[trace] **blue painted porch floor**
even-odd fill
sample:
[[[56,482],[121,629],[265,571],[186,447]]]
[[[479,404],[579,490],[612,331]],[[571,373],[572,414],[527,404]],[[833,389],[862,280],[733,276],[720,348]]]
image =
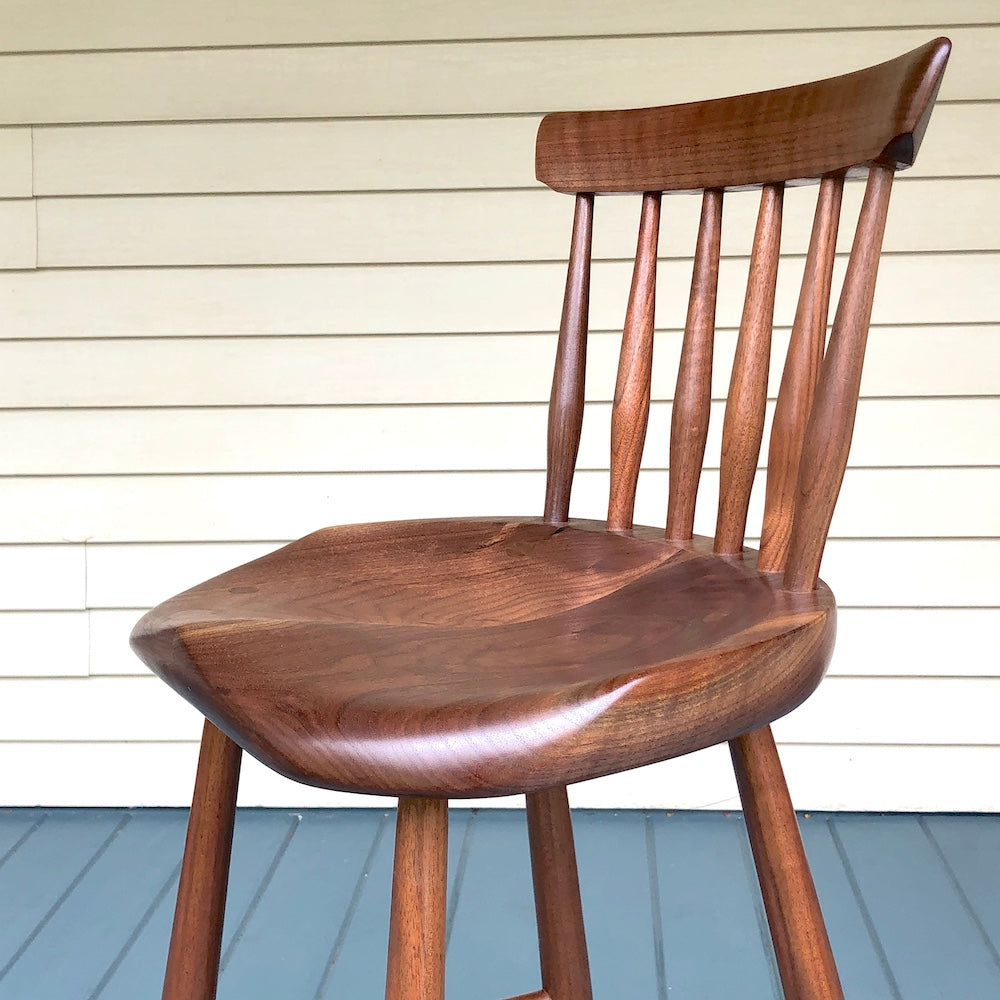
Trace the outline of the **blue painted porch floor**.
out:
[[[741,814],[581,811],[574,818],[596,1000],[703,1000],[777,998],[780,994]],[[183,809],[0,809],[0,1000],[143,1000],[158,997],[186,819]],[[815,814],[802,817],[803,833],[849,1000],[981,1000],[1000,998],[1000,816]],[[241,810],[237,821],[219,997],[228,1000],[366,999],[382,997],[392,854],[393,814],[375,810]],[[539,988],[525,820],[517,810],[454,811],[451,817],[448,1000],[496,1000]]]

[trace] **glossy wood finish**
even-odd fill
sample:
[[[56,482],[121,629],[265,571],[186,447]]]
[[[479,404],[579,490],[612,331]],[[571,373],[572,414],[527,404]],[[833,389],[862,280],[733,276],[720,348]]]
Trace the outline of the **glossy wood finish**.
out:
[[[290,778],[326,787],[391,794],[459,797],[536,791],[689,752],[765,724],[799,704],[819,683],[830,654],[834,628],[834,600],[826,587],[797,595],[782,590],[780,580],[756,572],[752,556],[728,561],[713,556],[708,539],[669,543],[660,529],[636,527],[630,534],[609,533],[603,523],[574,520],[564,527],[518,519],[397,522],[325,529],[180,595],[146,615],[132,636],[136,651],[153,669],[258,758]]]
[[[710,410],[715,321],[721,240],[723,192],[719,190],[704,191],[688,309],[671,417],[669,476],[669,495],[666,522],[666,538],[684,540],[692,537],[696,499],[707,438]]]
[[[548,115],[541,123],[536,150],[536,177],[556,190],[603,192],[680,191],[741,187],[812,178],[876,162],[899,169],[912,164],[922,139],[952,45],[941,37],[884,64],[814,83],[716,100],[638,110],[560,113]]]
[[[447,885],[448,807],[446,799],[401,798],[398,805],[385,1000],[444,1000]]]
[[[576,197],[570,252],[548,416],[547,475],[544,518],[549,523],[563,523],[568,517],[571,489],[580,440],[583,419],[594,196],[583,192]]]
[[[893,177],[892,167],[874,166],[870,173],[838,308],[824,359],[803,445],[793,526],[784,583],[791,590],[809,590],[815,585],[830,523],[846,467],[860,388],[861,374],[872,308],[877,270]]]
[[[529,794],[526,802],[543,993],[550,1000],[591,1000],[592,996],[586,940],[573,834],[566,788],[561,786]]]
[[[825,348],[830,295],[844,178],[839,174],[826,177],[821,181],[810,244],[804,269],[802,284],[774,413],[769,447],[765,505],[758,568],[775,573],[784,569],[790,539],[802,446]]]
[[[648,421],[650,403],[658,237],[661,192],[648,192],[643,195],[637,248],[621,348],[611,419],[611,484],[608,515],[608,530],[625,531],[631,528],[637,483]]]
[[[206,719],[204,727],[196,781],[184,852],[163,991],[163,1000],[213,1000],[216,994],[241,755],[241,748]]]
[[[764,727],[730,742],[731,750],[746,821],[784,992],[785,1000],[843,1000],[843,993],[795,815],[780,764],[770,727]]]
[[[746,297],[736,349],[723,426],[719,502],[714,551],[721,554],[733,554],[742,550],[751,489],[754,481],[763,433],[775,295],[780,248],[783,185],[767,185],[763,188],[751,257]]]

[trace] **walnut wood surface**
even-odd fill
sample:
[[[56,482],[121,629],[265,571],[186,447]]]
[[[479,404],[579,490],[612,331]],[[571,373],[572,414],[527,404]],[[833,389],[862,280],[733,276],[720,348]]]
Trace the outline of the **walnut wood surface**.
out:
[[[784,581],[787,588],[806,591],[815,585],[829,527],[846,467],[855,417],[879,259],[893,177],[891,167],[874,166],[871,170],[830,340],[822,365],[802,451],[792,533]]]
[[[751,257],[745,302],[735,353],[723,427],[719,503],[714,550],[721,554],[737,553],[742,549],[750,496],[756,471],[764,425],[775,293],[780,250],[783,185],[767,185],[763,188]]]
[[[715,320],[721,239],[723,191],[719,190],[704,191],[688,308],[671,418],[668,507],[666,521],[666,538],[682,540],[692,538],[697,492],[707,439],[710,409]]]
[[[572,827],[566,788],[562,786],[529,794],[526,801],[530,849],[539,943],[540,967],[545,996],[552,1000],[591,1000],[592,996],[587,949]]]
[[[546,522],[563,523],[568,517],[571,490],[583,421],[593,215],[593,194],[578,194],[576,200],[569,260],[548,416],[547,477],[544,515]]]
[[[804,270],[802,284],[774,413],[769,447],[765,504],[758,567],[765,571],[780,571],[784,569],[790,539],[802,446],[824,353],[832,276],[844,180],[843,175],[825,177],[821,182],[810,243]]]
[[[607,528],[612,531],[627,531],[632,524],[636,490],[647,426],[650,404],[658,233],[661,192],[648,192],[643,194],[637,249],[621,347],[611,420],[611,483]]]
[[[812,178],[877,162],[900,169],[912,164],[923,136],[951,48],[949,39],[939,38],[881,65],[809,84],[729,98],[671,106],[623,111],[573,112],[547,115],[541,123],[536,148],[536,177],[559,192],[623,192],[697,190],[748,186]]]
[[[446,924],[448,822],[447,802],[439,799],[401,798],[398,805],[392,891],[385,1000],[444,1000]]]
[[[813,690],[825,669],[834,633],[834,604],[828,589],[789,595],[776,579],[755,572],[752,552],[743,559],[720,560],[700,538],[683,546],[663,540],[662,529],[637,528],[630,534],[613,535],[599,522],[572,521],[562,528],[534,520],[445,520],[327,528],[180,595],[146,615],[133,634],[134,647],[146,663],[256,757],[292,778],[321,786],[402,795],[474,796],[538,790],[674,756],[743,733],[789,711]]]
[[[843,1000],[843,993],[792,804],[769,726],[732,740],[731,752],[783,988],[785,1000]]]
[[[194,794],[188,827],[163,990],[163,1000],[214,1000],[216,994],[241,755],[241,748],[209,722],[205,721]]]

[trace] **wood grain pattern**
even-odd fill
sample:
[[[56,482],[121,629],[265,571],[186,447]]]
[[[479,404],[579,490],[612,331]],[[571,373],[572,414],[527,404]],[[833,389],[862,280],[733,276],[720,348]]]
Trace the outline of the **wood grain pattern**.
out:
[[[843,993],[809,867],[770,727],[764,727],[730,742],[731,753],[785,997],[789,1000],[843,1000]]]
[[[447,800],[405,797],[398,802],[385,1000],[444,1000],[447,878],[448,806]]]
[[[611,484],[608,515],[608,530],[625,531],[631,527],[635,501],[635,494],[648,421],[651,385],[657,254],[661,194],[647,191],[643,196],[637,250],[624,327],[611,419]]]
[[[852,250],[803,445],[793,525],[784,583],[791,590],[809,590],[817,581],[822,554],[846,466],[851,443],[881,247],[893,177],[893,168],[877,165],[871,169]]]
[[[668,507],[666,521],[666,538],[685,539],[692,537],[696,498],[707,438],[712,392],[712,370],[720,252],[723,192],[719,189],[704,192],[688,308],[671,418]]]
[[[581,435],[584,403],[593,213],[593,194],[578,194],[576,200],[567,276],[549,407],[547,451],[547,475],[544,515],[546,522],[559,523],[567,521],[572,483]]]
[[[551,1000],[591,1000],[592,995],[587,948],[572,827],[566,787],[560,786],[529,794],[526,802],[543,992]]]
[[[162,997],[166,1000],[214,1000],[216,994],[241,755],[241,748],[206,719],[204,727],[194,794],[187,834]]]
[[[762,440],[768,379],[775,293],[780,249],[783,185],[767,185],[763,188],[750,266],[745,304],[734,359],[723,428],[720,468],[720,492],[714,551],[722,554],[737,553],[742,547],[750,497]]]
[[[712,101],[626,111],[577,112],[548,115],[541,123],[536,151],[536,177],[556,190],[606,192],[673,191],[737,187],[811,178],[876,162],[902,169],[914,162],[952,46],[947,38],[939,38],[895,59],[857,72],[809,84]]]
[[[790,538],[802,445],[824,354],[832,275],[844,179],[842,174],[823,178],[820,185],[813,230],[804,270],[802,284],[773,418],[769,449],[766,494],[758,567],[763,571],[776,572],[784,569]]]

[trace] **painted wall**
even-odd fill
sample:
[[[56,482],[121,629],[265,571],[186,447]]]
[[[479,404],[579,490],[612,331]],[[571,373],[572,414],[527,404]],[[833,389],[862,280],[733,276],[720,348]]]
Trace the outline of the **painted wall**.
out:
[[[544,421],[573,204],[533,180],[533,133],[544,110],[668,103],[793,83],[878,62],[945,32],[956,46],[917,168],[899,178],[890,217],[855,443],[823,571],[842,603],[840,644],[829,678],[812,701],[776,726],[797,805],[811,809],[1000,809],[1000,659],[996,652],[1000,566],[1000,87],[996,6],[986,0],[819,4],[774,0],[757,4],[464,2],[124,3],[0,2],[5,52],[0,55],[0,691],[0,802],[11,804],[165,804],[189,799],[200,719],[132,658],[125,637],[142,610],[179,589],[325,523],[430,515],[540,512],[543,491]],[[607,420],[639,208],[635,199],[602,199],[597,209],[589,400],[573,514],[601,517],[607,488]],[[653,409],[636,519],[663,524],[669,406],[697,222],[697,198],[665,201]],[[576,788],[579,805],[721,806],[737,801],[724,749]],[[727,196],[717,393],[723,395],[742,299],[754,194]],[[788,191],[775,341],[787,339],[816,188]],[[305,805],[349,800],[286,783],[247,762],[243,802]],[[698,525],[711,531],[721,412],[715,419]],[[849,186],[844,229],[857,211],[862,185]]]

